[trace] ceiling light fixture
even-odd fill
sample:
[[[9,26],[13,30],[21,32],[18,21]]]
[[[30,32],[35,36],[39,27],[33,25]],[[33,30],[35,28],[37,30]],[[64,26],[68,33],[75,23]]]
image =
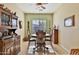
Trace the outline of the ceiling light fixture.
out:
[[[44,11],[42,10],[46,9],[46,4],[49,4],[47,3],[36,3],[37,9],[40,11]]]

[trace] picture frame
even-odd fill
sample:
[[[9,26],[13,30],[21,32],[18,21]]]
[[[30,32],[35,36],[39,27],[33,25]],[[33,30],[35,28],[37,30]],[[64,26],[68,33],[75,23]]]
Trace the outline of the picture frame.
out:
[[[66,27],[70,27],[75,26],[75,20],[74,22],[75,16],[75,15],[68,17],[64,19],[64,26]]]

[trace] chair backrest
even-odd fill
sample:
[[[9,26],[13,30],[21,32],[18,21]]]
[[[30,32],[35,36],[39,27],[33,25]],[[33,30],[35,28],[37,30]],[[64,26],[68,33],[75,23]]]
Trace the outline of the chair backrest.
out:
[[[79,55],[79,49],[71,49],[70,54],[71,55]]]
[[[42,31],[37,31],[39,32],[36,32],[38,42],[39,41],[43,41],[44,38],[46,33]]]

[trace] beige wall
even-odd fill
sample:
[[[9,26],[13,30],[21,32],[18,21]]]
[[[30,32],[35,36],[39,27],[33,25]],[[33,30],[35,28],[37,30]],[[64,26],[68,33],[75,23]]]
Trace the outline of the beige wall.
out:
[[[55,25],[59,26],[59,44],[64,47],[66,47],[64,48],[68,51],[72,48],[79,48],[79,4],[64,4],[57,10],[56,10],[54,14],[53,19]],[[67,16],[68,17],[73,15],[75,15],[75,26],[73,27],[64,27],[64,20]]]
[[[22,10],[19,9],[16,5],[17,4],[11,4],[13,3],[9,4],[11,3],[7,4],[4,4],[5,7],[8,7],[11,11],[16,12],[16,14],[18,17],[18,21],[21,20],[22,22],[22,29],[19,29],[19,23],[18,25],[18,29],[16,31],[17,34],[20,35],[21,35],[21,42],[20,40],[21,44],[21,48],[23,45],[22,46],[23,41],[22,40],[24,36],[24,12],[23,14]]]
[[[27,34],[27,21],[31,22],[30,23],[30,33],[32,30],[32,20],[38,20],[36,19],[46,20],[46,25],[47,25],[45,30],[47,30],[45,31],[49,33],[49,28],[52,28],[53,20],[53,19],[52,15],[54,14],[42,14],[44,13],[40,14],[34,14],[36,13],[32,14],[27,14],[26,12],[25,17],[26,26],[25,27],[26,31],[25,31]]]

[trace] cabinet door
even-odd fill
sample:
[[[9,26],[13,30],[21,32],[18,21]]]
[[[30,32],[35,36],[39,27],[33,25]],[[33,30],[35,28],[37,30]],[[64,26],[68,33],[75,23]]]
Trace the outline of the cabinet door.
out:
[[[58,30],[56,29],[54,29],[54,44],[58,44]]]
[[[1,25],[9,26],[10,17],[11,16],[2,12],[1,15]]]
[[[13,46],[12,46],[9,48],[5,49],[5,55],[13,55],[14,49],[13,51]]]
[[[10,55],[10,49],[5,49],[5,53],[6,55]]]
[[[13,45],[10,49],[10,54],[13,55],[14,53],[14,49]]]

